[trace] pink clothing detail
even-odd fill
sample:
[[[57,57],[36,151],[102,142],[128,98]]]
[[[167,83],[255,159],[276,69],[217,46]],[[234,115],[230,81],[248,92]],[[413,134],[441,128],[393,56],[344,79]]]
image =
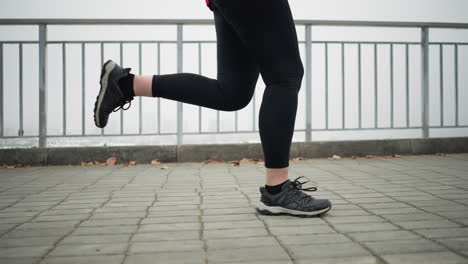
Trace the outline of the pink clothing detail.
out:
[[[210,0],[205,0],[206,4],[210,10],[212,10],[214,9],[211,9],[210,4]]]

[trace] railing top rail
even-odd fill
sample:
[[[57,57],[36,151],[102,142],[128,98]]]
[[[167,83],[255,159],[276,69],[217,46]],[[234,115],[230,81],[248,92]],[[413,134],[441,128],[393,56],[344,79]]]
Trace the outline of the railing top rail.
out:
[[[172,24],[210,25],[215,22],[211,19],[72,19],[18,19],[0,19],[0,25],[35,25],[39,24],[60,25],[139,25]],[[468,29],[468,23],[435,22],[413,22],[391,21],[369,21],[347,20],[300,20],[295,20],[295,24],[304,25],[309,24],[319,26],[356,26],[379,27],[419,27],[442,28],[453,28]]]

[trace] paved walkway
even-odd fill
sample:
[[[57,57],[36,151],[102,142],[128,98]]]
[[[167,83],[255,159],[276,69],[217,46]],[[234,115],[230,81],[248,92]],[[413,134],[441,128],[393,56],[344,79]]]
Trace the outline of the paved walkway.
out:
[[[263,184],[265,165],[241,163],[240,167],[229,164],[172,163],[156,165],[117,166],[60,166],[0,169],[0,263],[254,263],[282,264],[293,263],[468,263],[468,154],[405,156],[400,158],[316,159],[309,159],[290,164],[290,179],[303,175],[312,181],[304,186],[317,186],[318,190],[311,195],[331,199],[334,207],[322,218],[304,218],[258,215],[253,208],[259,197],[258,187]],[[166,164],[168,169],[159,169]]]

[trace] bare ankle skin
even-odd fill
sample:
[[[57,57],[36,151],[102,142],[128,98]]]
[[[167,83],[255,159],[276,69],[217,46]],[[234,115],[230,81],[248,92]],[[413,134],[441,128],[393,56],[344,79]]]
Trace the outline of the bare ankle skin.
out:
[[[266,168],[266,185],[273,186],[273,185],[277,185],[282,183],[288,179],[288,167],[284,168],[278,168],[280,169],[274,168]]]
[[[135,75],[134,81],[133,84],[135,96],[143,96],[152,97],[152,80],[153,76],[151,75]]]

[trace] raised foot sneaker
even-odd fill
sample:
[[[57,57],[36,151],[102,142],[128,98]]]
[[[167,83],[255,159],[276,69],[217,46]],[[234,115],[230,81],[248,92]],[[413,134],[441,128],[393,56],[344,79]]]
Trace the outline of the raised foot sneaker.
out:
[[[111,60],[108,60],[102,67],[100,79],[100,90],[95,102],[94,113],[94,117],[95,125],[100,128],[104,128],[107,124],[109,115],[113,112],[117,111],[120,109],[127,110],[131,105],[131,101],[135,98],[126,98],[119,86],[119,80],[129,75],[131,68],[121,68],[118,64]],[[124,108],[125,103],[129,103],[128,107]]]
[[[288,179],[283,185],[280,193],[273,195],[268,192],[265,187],[260,187],[261,196],[260,201],[257,206],[257,210],[260,214],[271,215],[282,215],[284,214],[304,217],[319,216],[327,212],[331,209],[331,202],[327,199],[317,199],[303,192],[304,191],[316,191],[317,187],[311,187],[302,189],[302,184],[309,182],[299,182],[299,179],[305,176],[301,176],[292,181]]]

